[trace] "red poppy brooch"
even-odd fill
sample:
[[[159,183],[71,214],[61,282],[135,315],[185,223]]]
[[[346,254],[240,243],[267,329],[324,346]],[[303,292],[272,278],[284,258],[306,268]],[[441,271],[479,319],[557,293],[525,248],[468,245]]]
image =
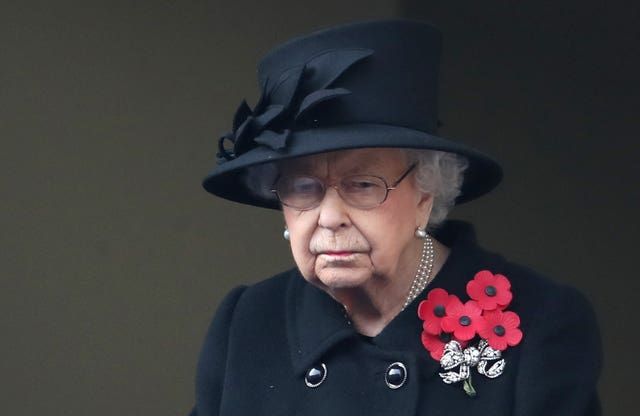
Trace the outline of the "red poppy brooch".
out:
[[[471,369],[475,367],[478,373],[489,378],[495,378],[501,375],[506,363],[501,354],[507,347],[519,344],[523,335],[519,328],[520,318],[516,313],[506,310],[512,299],[511,285],[508,279],[500,274],[494,274],[486,269],[477,273],[472,280],[467,283],[466,292],[471,299],[464,303],[457,297],[440,288],[433,289],[428,293],[427,298],[419,304],[418,315],[423,321],[422,343],[434,359],[439,361],[444,372],[438,373],[445,383],[450,384],[462,381],[465,392],[471,396],[476,396],[471,380]]]

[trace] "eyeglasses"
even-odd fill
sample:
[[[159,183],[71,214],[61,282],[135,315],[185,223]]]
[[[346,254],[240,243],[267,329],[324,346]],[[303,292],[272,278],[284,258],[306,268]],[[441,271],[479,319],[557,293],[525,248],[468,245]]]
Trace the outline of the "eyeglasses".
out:
[[[335,188],[342,199],[350,206],[361,209],[368,209],[382,204],[387,198],[390,190],[394,190],[403,179],[417,166],[413,163],[390,187],[382,177],[370,175],[354,175],[343,177],[335,184],[328,185],[316,177],[303,175],[283,176],[277,179],[272,190],[282,204],[288,207],[303,211],[312,209],[318,206],[324,198],[327,188],[331,187]]]

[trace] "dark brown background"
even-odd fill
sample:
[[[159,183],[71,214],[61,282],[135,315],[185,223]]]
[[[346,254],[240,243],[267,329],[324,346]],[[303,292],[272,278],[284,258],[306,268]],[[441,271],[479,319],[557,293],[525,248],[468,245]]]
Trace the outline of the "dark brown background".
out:
[[[442,135],[469,141],[499,159],[506,169],[505,181],[491,196],[455,210],[452,216],[473,220],[485,245],[581,289],[593,301],[601,321],[607,364],[600,388],[607,414],[632,414],[638,367],[633,358],[637,328],[635,308],[640,286],[635,272],[638,200],[638,8],[634,2],[444,1],[390,1],[374,0],[309,2],[288,0],[266,2],[180,1],[0,1],[0,191],[0,259],[3,269],[0,290],[0,413],[15,415],[174,415],[187,413],[192,403],[194,370],[201,340],[218,301],[233,285],[255,281],[291,265],[278,213],[235,205],[207,196],[198,183],[213,163],[216,137],[228,128],[233,111],[242,97],[256,100],[255,64],[271,46],[292,36],[327,25],[376,17],[405,16],[427,19],[441,28],[445,38],[442,84]]]

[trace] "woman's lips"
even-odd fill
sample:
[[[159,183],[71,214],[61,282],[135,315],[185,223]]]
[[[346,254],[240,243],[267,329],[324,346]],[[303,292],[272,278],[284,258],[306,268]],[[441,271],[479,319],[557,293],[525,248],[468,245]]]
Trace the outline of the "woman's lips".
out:
[[[339,250],[335,251],[325,251],[320,254],[324,254],[332,256],[346,256],[350,255],[354,253],[353,251],[342,250]]]
[[[318,253],[319,257],[330,263],[337,264],[343,264],[352,262],[356,260],[362,253],[361,251],[343,250],[331,250],[327,251],[322,251]]]

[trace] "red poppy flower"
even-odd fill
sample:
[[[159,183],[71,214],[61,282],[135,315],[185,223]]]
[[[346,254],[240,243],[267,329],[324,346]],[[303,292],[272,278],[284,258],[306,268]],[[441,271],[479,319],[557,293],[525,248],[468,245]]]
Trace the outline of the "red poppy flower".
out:
[[[453,333],[455,338],[463,341],[467,341],[473,338],[476,334],[478,328],[484,326],[484,318],[481,316],[482,310],[476,301],[473,300],[467,301],[464,305],[456,296],[450,300],[446,306],[447,315],[442,319],[441,323],[442,329],[446,332]]]
[[[504,276],[500,274],[492,274],[489,270],[484,270],[479,272],[475,275],[473,280],[469,281],[466,286],[468,295],[473,299],[478,302],[479,306],[484,310],[504,309],[512,301],[512,294],[510,290],[511,285],[508,279]]]
[[[480,337],[486,339],[490,346],[497,350],[505,350],[509,346],[516,346],[521,340],[523,335],[521,330],[519,329],[520,319],[516,313],[509,311],[504,312],[499,310],[485,312],[484,317],[484,325],[478,331]]]
[[[438,361],[441,359],[443,354],[445,345],[454,338],[451,333],[441,332],[436,335],[428,333],[423,330],[421,337],[422,342],[424,347],[429,351],[432,358]],[[464,349],[468,343],[464,341],[459,341]]]
[[[418,316],[424,321],[423,326],[424,331],[433,335],[438,335],[442,331],[441,324],[441,320],[446,314],[446,306],[450,299],[456,295],[449,295],[447,291],[441,288],[431,289],[427,296],[427,299],[422,301],[419,305],[418,310]]]

